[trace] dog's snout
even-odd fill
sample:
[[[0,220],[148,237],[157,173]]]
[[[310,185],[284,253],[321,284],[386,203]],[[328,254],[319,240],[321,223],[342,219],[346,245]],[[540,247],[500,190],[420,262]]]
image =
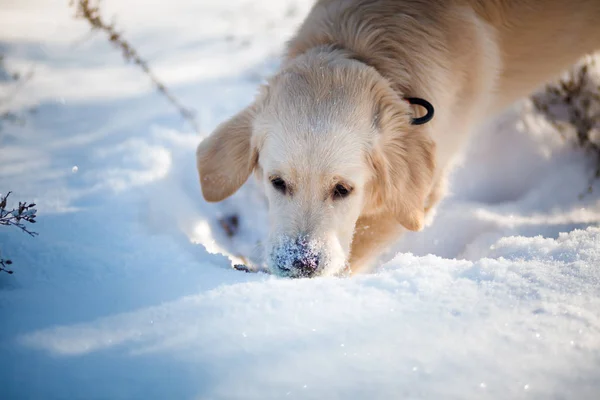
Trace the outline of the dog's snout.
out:
[[[303,257],[293,261],[292,266],[294,270],[296,275],[300,277],[311,277],[315,276],[318,270],[319,262],[319,257]]]
[[[322,255],[315,243],[308,240],[303,236],[294,240],[283,240],[274,250],[271,259],[273,266],[279,274],[291,277],[313,277],[319,274],[322,263],[321,261]]]

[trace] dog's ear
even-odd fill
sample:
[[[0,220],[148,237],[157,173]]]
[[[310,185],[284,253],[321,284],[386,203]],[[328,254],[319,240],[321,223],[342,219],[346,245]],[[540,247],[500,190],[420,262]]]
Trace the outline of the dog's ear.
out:
[[[220,201],[234,194],[245,182],[254,168],[258,160],[258,150],[253,148],[251,143],[252,133],[252,125],[256,109],[255,103],[238,113],[228,120],[219,125],[213,133],[199,144],[196,154],[197,166],[203,195],[205,199],[210,202]]]
[[[387,90],[382,90],[376,95],[377,103],[375,111],[375,124],[379,133],[374,148],[369,158],[375,172],[375,176],[370,191],[378,208],[382,208],[391,213],[396,220],[408,230],[417,231],[422,229],[424,225],[426,202],[432,186],[435,164],[435,144],[430,138],[428,125],[413,125],[410,107],[403,99]]]

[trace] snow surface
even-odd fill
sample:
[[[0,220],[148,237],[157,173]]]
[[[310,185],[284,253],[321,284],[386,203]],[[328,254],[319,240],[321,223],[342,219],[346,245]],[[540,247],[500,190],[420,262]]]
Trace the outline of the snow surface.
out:
[[[90,35],[85,23],[73,21],[65,0],[4,0],[0,17],[0,48],[10,69],[35,71],[32,79],[11,99],[12,108],[37,106],[23,127],[4,125],[0,135],[0,192],[13,191],[13,200],[34,200],[40,205],[36,239],[15,230],[0,229],[0,250],[14,261],[14,275],[0,274],[0,399],[518,399],[600,399],[600,184],[592,194],[578,197],[586,189],[591,171],[589,158],[563,140],[527,103],[517,105],[481,130],[452,179],[453,195],[445,201],[425,232],[408,234],[386,258],[377,273],[353,278],[286,279],[231,270],[235,256],[255,256],[266,228],[264,202],[250,183],[224,204],[202,202],[195,169],[194,151],[199,139],[133,66],[126,65],[101,35]],[[263,77],[274,70],[283,44],[311,6],[308,0],[173,0],[162,2],[105,0],[105,16],[117,15],[117,24],[183,102],[197,110],[203,136],[220,122],[248,103]],[[240,233],[230,240],[218,225],[218,217],[234,212],[240,215]],[[6,82],[0,82],[2,94],[13,90]]]

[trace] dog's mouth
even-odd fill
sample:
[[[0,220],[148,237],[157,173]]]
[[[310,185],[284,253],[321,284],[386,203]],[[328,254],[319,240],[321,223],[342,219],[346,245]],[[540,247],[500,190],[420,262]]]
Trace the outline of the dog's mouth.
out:
[[[271,272],[277,275],[294,278],[307,278],[321,275],[328,264],[328,259],[322,242],[312,239],[305,235],[296,237],[282,236],[272,247],[268,255],[268,259]]]
[[[235,270],[248,273],[265,273],[287,278],[311,278],[325,275],[342,277],[350,275],[350,268],[348,263],[340,252],[334,263],[325,240],[321,240],[305,235],[296,236],[280,235],[275,241],[271,240],[268,246],[263,246],[264,241],[259,241],[256,248],[257,252],[252,256],[248,257],[235,253],[236,264],[231,265]],[[239,220],[237,214],[219,219],[219,223],[229,238],[235,236],[238,230]]]
[[[272,247],[267,256],[269,272],[278,276],[290,278],[311,278],[321,276],[346,276],[351,272],[348,263],[344,260],[334,260],[330,253],[327,246],[324,241],[304,236],[292,238],[285,236],[277,240]]]

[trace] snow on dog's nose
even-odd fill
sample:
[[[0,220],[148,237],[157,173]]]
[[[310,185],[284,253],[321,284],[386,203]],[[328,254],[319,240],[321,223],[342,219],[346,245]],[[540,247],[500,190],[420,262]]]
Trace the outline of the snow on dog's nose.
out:
[[[302,236],[297,238],[283,237],[273,248],[270,255],[271,267],[274,274],[295,278],[310,277],[318,275],[322,270],[323,266],[322,253],[320,249],[322,247],[318,241],[312,241],[306,236]]]

